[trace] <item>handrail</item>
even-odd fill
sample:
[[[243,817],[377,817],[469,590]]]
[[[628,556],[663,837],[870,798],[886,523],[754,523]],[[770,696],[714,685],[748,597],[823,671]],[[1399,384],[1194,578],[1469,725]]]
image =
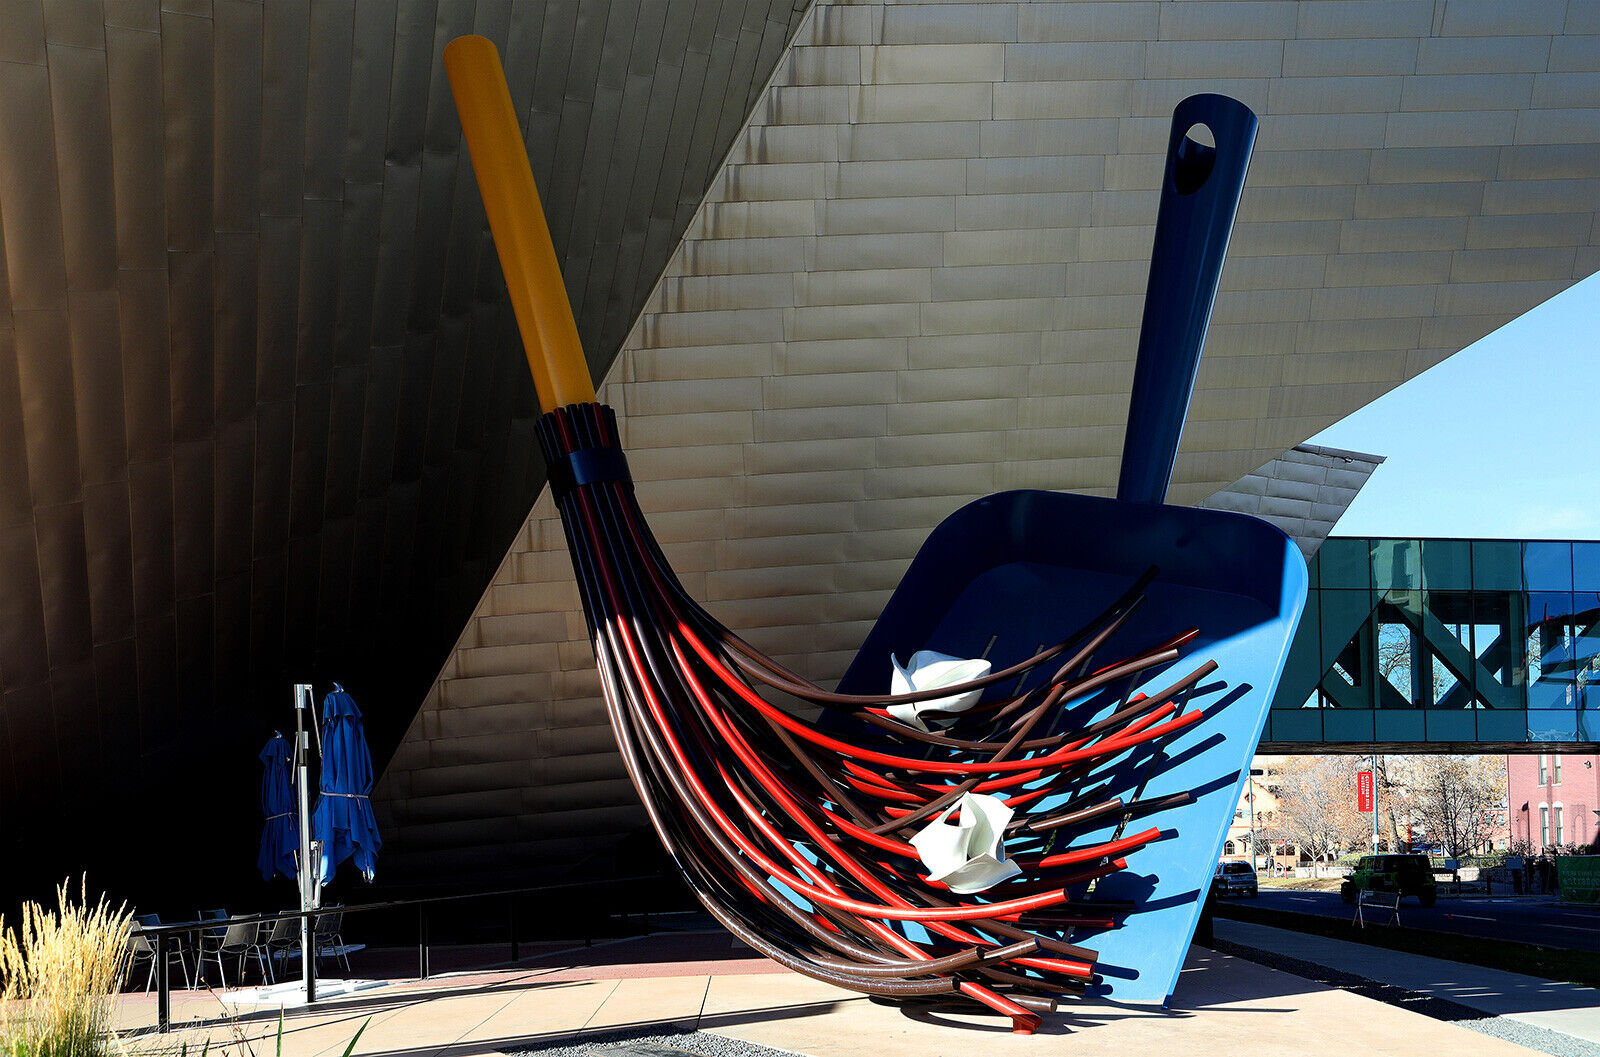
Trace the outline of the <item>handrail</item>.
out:
[[[615,886],[643,881],[661,881],[661,875],[655,874],[537,886],[501,889],[452,895],[430,896],[254,914],[231,915],[227,918],[164,923],[148,926],[135,922],[133,930],[154,940],[153,956],[158,967],[157,1029],[161,1034],[170,1031],[171,986],[167,970],[168,946],[171,937],[237,924],[257,924],[289,919],[310,919],[333,913],[349,914],[414,907],[419,909],[419,975],[422,980],[429,976],[429,947],[426,908],[431,905],[520,895],[557,893],[577,889],[592,890],[598,887]],[[315,999],[315,955],[308,960],[310,975],[306,982],[308,1001]],[[513,903],[511,922],[512,958],[516,960],[517,950],[515,907]]]
[[[591,889],[601,886],[663,879],[659,875],[641,875],[584,882],[494,890],[454,895],[428,896],[372,903],[330,905],[303,911],[298,909],[266,913],[231,915],[225,919],[213,919],[178,922],[165,922],[152,926],[137,925],[140,932],[150,936],[197,931],[230,924],[255,923],[337,912],[350,913],[406,907],[433,903],[466,901],[473,899],[578,889]]]

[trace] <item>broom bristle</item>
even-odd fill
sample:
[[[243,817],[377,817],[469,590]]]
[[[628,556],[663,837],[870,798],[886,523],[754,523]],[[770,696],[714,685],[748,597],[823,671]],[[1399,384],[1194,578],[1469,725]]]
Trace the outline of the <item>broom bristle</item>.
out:
[[[1151,825],[1130,833],[1132,819],[1177,805],[1183,794],[1141,803],[1142,778],[1128,781],[1129,759],[1149,761],[1169,739],[1203,718],[1188,700],[1215,665],[1204,663],[1156,694],[1132,694],[1154,670],[1174,662],[1195,631],[1110,662],[1097,655],[1141,603],[1153,569],[1075,634],[985,678],[908,695],[852,696],[825,691],[761,654],[711,617],[680,586],[635,503],[611,408],[593,403],[546,414],[538,426],[587,615],[604,695],[622,756],[659,837],[706,909],[746,943],[792,969],[866,993],[922,1001],[961,995],[1012,1018],[1014,1030],[1031,1031],[1059,994],[1080,992],[1094,978],[1096,953],[1070,940],[1085,931],[1112,927],[1136,906],[1094,901],[1093,886],[1163,834]],[[1006,827],[1007,856],[1021,872],[979,894],[960,895],[929,876],[909,836],[972,793],[999,797],[1020,815]],[[939,733],[902,723],[888,707],[983,690],[984,701]],[[830,718],[824,725],[801,718],[819,708]],[[1064,719],[1102,716],[1063,730]]]

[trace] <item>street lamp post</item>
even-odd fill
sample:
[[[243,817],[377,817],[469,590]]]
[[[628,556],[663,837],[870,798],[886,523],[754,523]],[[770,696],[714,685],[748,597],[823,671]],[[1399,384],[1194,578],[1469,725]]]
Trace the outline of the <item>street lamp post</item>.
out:
[[[1254,797],[1255,788],[1254,771],[1252,766],[1247,777],[1247,800],[1249,815],[1249,841],[1252,869],[1260,869],[1256,842],[1256,827]]]
[[[1372,833],[1371,840],[1373,853],[1377,854],[1379,850],[1379,816],[1377,787],[1378,771],[1376,762],[1377,758],[1375,752],[1371,757],[1371,763],[1373,779],[1372,784]]]

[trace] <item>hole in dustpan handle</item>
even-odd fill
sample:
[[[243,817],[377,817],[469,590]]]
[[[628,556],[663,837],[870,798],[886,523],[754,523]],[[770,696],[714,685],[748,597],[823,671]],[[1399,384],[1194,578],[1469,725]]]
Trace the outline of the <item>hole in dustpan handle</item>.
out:
[[[1213,169],[1216,159],[1215,139],[1204,124],[1196,124],[1188,129],[1179,141],[1174,160],[1174,184],[1179,194],[1188,195],[1200,190]]]
[[[1189,97],[1176,106],[1171,126],[1117,496],[1120,501],[1162,503],[1169,484],[1215,296],[1256,133],[1258,120],[1246,105],[1228,97],[1208,94]],[[1215,146],[1204,143],[1206,131]]]

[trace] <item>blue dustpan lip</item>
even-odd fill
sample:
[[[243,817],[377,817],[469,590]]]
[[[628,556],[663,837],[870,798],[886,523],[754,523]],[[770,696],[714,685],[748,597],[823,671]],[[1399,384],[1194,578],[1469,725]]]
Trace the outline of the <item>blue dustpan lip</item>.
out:
[[[888,655],[938,647],[927,639],[932,628],[964,586],[987,570],[1022,561],[1038,561],[1063,567],[1138,577],[1151,563],[1162,565],[1160,577],[1217,590],[1217,579],[1227,579],[1229,592],[1253,598],[1280,615],[1292,613],[1296,624],[1305,601],[1309,573],[1296,545],[1276,526],[1247,514],[1137,502],[1041,490],[1013,490],[989,495],[963,506],[944,519],[925,540],[839,682],[841,693],[886,693]],[[1232,560],[1227,566],[1204,568],[1199,552],[1189,564],[1174,563],[1172,552],[1153,555],[1134,529],[1166,526],[1166,544],[1198,540],[1189,530],[1203,530],[1231,549],[1215,556]],[[1049,551],[1066,546],[1068,528],[1089,533],[1074,543],[1091,549],[1105,560],[1063,561]],[[1063,529],[1056,535],[1041,534],[1042,523]]]
[[[947,517],[926,540],[838,686],[843,693],[881,693],[887,688],[888,651],[941,646],[924,640],[966,585],[983,573],[1010,564],[1049,560],[1051,548],[1079,547],[1079,555],[1097,554],[1103,562],[1056,562],[1060,567],[1135,578],[1154,561],[1165,578],[1244,596],[1260,606],[1266,617],[1240,634],[1197,650],[1197,658],[1233,649],[1249,656],[1244,667],[1236,654],[1229,679],[1250,687],[1248,694],[1174,740],[1174,750],[1220,733],[1224,741],[1190,762],[1151,781],[1150,797],[1184,787],[1192,768],[1220,778],[1234,772],[1233,781],[1186,806],[1150,816],[1150,822],[1175,835],[1129,858],[1132,871],[1159,860],[1161,867],[1144,905],[1155,909],[1127,916],[1119,929],[1073,941],[1101,950],[1105,966],[1132,967],[1133,976],[1106,976],[1099,992],[1122,1002],[1163,1003],[1170,999],[1198,921],[1212,866],[1219,856],[1305,605],[1310,575],[1297,545],[1277,527],[1250,515],[1033,490],[995,493],[969,504]],[[1139,553],[1148,539],[1165,539],[1165,554]]]

